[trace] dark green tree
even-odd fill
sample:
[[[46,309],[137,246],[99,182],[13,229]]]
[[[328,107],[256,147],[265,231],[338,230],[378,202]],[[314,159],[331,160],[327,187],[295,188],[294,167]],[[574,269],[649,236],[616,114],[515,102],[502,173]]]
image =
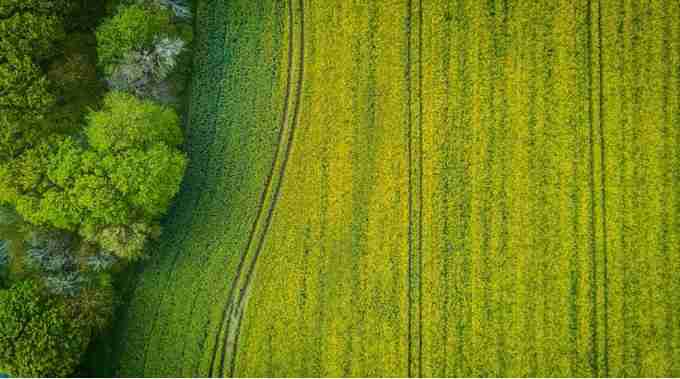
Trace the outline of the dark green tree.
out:
[[[54,0],[50,1],[40,0],[0,0],[0,60],[10,55],[26,56],[41,61],[58,53],[57,43],[65,38],[63,15],[71,8],[69,0]]]
[[[27,377],[64,377],[70,375],[78,364],[90,338],[90,326],[74,312],[74,308],[58,297],[50,296],[37,283],[30,281],[18,282],[8,290],[0,290],[0,363],[0,371],[5,371],[14,376]]]
[[[55,102],[54,96],[49,91],[48,82],[45,76],[28,56],[20,56],[10,55],[0,66],[0,111],[4,118],[16,120],[32,120],[41,119],[44,115]]]

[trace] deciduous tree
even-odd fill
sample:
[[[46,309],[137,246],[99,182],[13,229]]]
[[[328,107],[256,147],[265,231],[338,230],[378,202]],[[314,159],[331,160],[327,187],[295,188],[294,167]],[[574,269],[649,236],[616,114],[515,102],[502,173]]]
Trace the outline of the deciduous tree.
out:
[[[7,370],[12,376],[29,377],[64,377],[70,375],[78,364],[90,338],[90,327],[61,299],[48,295],[36,282],[24,281],[16,284],[9,289],[0,291],[0,363],[0,369]]]
[[[122,93],[111,93],[106,98],[102,110],[91,113],[86,131],[87,141],[80,142],[71,137],[54,136],[29,149],[10,163],[0,164],[0,200],[14,205],[23,218],[33,224],[77,232],[91,242],[95,242],[118,256],[133,259],[140,257],[146,241],[158,233],[154,223],[166,210],[179,188],[186,166],[186,157],[177,147],[182,141],[179,119],[174,110]]]

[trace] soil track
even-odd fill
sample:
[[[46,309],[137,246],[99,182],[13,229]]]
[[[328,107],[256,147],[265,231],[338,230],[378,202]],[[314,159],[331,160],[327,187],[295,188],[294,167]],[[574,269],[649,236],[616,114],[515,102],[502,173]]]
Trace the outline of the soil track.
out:
[[[299,0],[299,25],[298,29],[299,59],[294,61],[296,22],[294,7],[294,0],[288,0],[288,17],[289,21],[287,77],[284,106],[279,133],[279,141],[276,148],[274,159],[258,204],[258,214],[251,230],[246,248],[240,259],[236,273],[229,290],[228,299],[222,315],[216,336],[209,371],[210,376],[222,376],[227,358],[229,361],[229,375],[233,377],[237,345],[241,322],[247,303],[250,287],[258,259],[261,254],[264,244],[278,200],[293,142],[299,114],[304,73],[304,0]],[[218,371],[215,366],[220,344],[220,339],[225,332],[224,343],[221,351]],[[294,71],[298,72],[296,83],[292,84]]]
[[[422,191],[423,175],[423,137],[421,128],[422,122],[422,29],[423,17],[422,0],[408,0],[408,15],[407,79],[409,83],[409,121],[408,125],[409,197],[408,204],[409,221],[408,234],[409,238],[408,257],[408,276],[409,286],[408,301],[409,305],[408,326],[408,377],[422,377],[422,243],[423,195]]]

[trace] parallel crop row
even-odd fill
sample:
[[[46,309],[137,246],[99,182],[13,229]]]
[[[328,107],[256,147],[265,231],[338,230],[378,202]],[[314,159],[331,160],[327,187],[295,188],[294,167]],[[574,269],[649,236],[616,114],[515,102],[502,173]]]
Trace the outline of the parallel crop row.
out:
[[[676,375],[678,353],[677,288],[678,234],[678,118],[678,5],[663,1],[646,3],[597,1],[483,2],[460,0],[426,6],[424,58],[425,204],[424,282],[423,325],[423,374],[439,376],[643,376]]]

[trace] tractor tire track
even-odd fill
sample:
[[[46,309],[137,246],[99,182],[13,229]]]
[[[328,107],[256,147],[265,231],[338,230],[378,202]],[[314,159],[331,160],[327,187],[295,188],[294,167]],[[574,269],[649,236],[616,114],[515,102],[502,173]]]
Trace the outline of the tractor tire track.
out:
[[[409,84],[408,105],[409,112],[407,152],[409,165],[409,176],[408,213],[409,217],[408,234],[408,331],[407,376],[412,377],[422,377],[422,330],[423,326],[422,303],[422,263],[423,195],[422,191],[423,175],[423,135],[421,130],[423,109],[422,108],[422,41],[423,9],[422,0],[408,0],[407,7],[407,35],[406,80]]]
[[[423,265],[423,184],[424,180],[423,145],[423,132],[422,128],[423,120],[423,27],[424,20],[423,9],[423,0],[418,0],[418,102],[418,126],[419,124],[417,157],[418,171],[418,243],[417,247],[418,257],[418,332],[418,376],[423,378],[423,365],[422,361],[423,357],[423,305],[423,283],[422,279]]]
[[[265,180],[265,188],[260,195],[257,205],[257,216],[249,233],[248,248],[252,244],[252,240],[258,221],[261,217],[262,210],[265,199],[266,189],[269,187],[273,173],[273,165]],[[291,60],[292,53],[289,45],[287,56],[287,74],[286,85],[283,91],[285,95],[284,102],[284,115],[287,112],[288,100],[290,96]],[[277,139],[277,144],[274,153],[275,158],[278,154],[285,116],[283,116]],[[196,307],[196,303],[199,297],[197,296],[193,299],[190,311],[189,321],[193,319],[193,314]],[[201,346],[205,346],[205,341],[208,337],[208,328],[209,320],[205,325],[204,335],[200,342]],[[194,376],[200,376],[199,372],[201,362],[200,358],[196,360],[195,367],[193,368]],[[226,59],[223,58],[222,69],[222,82],[227,76],[226,72],[228,68],[226,63]],[[213,251],[213,247],[223,242],[219,239],[211,242],[206,251]],[[218,103],[223,109],[224,85],[221,85],[221,97]],[[185,361],[186,351],[186,342],[185,340],[182,352],[182,361]],[[240,259],[238,268],[239,270],[243,262],[243,258]],[[228,39],[225,32],[225,44]],[[227,24],[223,22],[225,29]],[[212,362],[210,371],[212,371]],[[225,53],[222,57],[226,57]],[[220,327],[220,334],[222,329]],[[219,334],[217,340],[219,339]]]
[[[593,24],[592,5],[592,1],[588,1],[586,18],[588,27],[587,42],[587,53],[586,64],[588,68],[588,91],[589,95],[588,104],[589,146],[590,173],[589,178],[590,202],[590,242],[591,246],[590,257],[591,262],[590,281],[590,296],[592,315],[590,322],[590,338],[592,345],[590,355],[591,358],[589,363],[592,375],[597,376],[599,372],[598,364],[599,360],[598,342],[597,318],[598,314],[597,309],[597,243],[596,211],[595,156],[594,113],[595,111],[593,101],[594,83],[592,62],[593,48],[592,26]]]
[[[289,25],[288,40],[288,59],[284,106],[279,133],[279,141],[276,147],[274,159],[258,204],[258,214],[251,230],[245,251],[241,256],[236,273],[229,290],[227,303],[223,311],[218,330],[215,337],[209,372],[210,377],[223,374],[226,360],[230,358],[230,376],[233,376],[236,352],[241,322],[249,294],[255,268],[263,247],[280,194],[280,191],[291,150],[299,114],[304,68],[304,11],[303,0],[299,0],[300,16],[299,48],[298,77],[294,95],[293,93],[294,51],[295,28],[294,1],[288,0],[288,21]],[[215,370],[216,359],[219,349],[220,337],[226,332],[219,362],[219,370]],[[277,166],[279,167],[278,177],[275,175]],[[268,206],[266,199],[270,199]],[[253,249],[257,239],[257,246]]]
[[[286,168],[291,154],[295,133],[299,119],[300,110],[302,98],[302,90],[304,75],[304,57],[305,51],[304,46],[305,42],[304,33],[304,0],[299,0],[299,45],[298,76],[296,85],[293,112],[291,122],[287,125],[290,130],[286,144],[285,151],[279,172],[279,177],[267,215],[264,228],[260,237],[258,245],[248,270],[244,285],[240,290],[240,295],[235,310],[235,323],[231,324],[227,331],[227,337],[225,342],[230,349],[231,353],[229,357],[230,361],[229,376],[233,377],[235,372],[236,356],[236,350],[240,333],[240,327],[250,293],[251,286],[258,259],[262,252],[264,245],[271,223],[276,206],[280,197],[282,184],[284,180]],[[223,349],[222,368],[221,373],[223,371],[227,349]],[[291,12],[293,7],[293,0],[289,1]]]
[[[600,153],[600,187],[602,227],[603,249],[603,318],[604,322],[603,329],[603,338],[604,342],[603,361],[604,376],[609,377],[609,345],[608,319],[609,295],[608,284],[609,280],[608,269],[608,244],[607,221],[606,173],[607,169],[606,160],[606,151],[604,117],[605,112],[604,95],[604,88],[603,49],[604,49],[602,33],[602,1],[598,0],[598,17],[597,21],[598,25],[598,39],[599,49],[598,53],[599,83],[599,115]]]

